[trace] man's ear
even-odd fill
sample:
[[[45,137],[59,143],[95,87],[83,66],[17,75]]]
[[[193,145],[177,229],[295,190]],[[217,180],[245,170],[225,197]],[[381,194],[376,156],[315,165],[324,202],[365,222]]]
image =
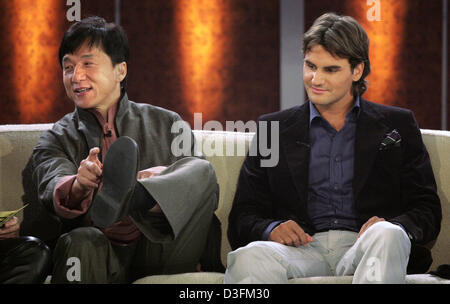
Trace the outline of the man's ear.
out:
[[[353,82],[355,82],[359,81],[362,76],[364,69],[365,65],[364,62],[360,62],[362,63],[357,64],[353,70],[353,73],[352,78]]]
[[[120,82],[126,77],[127,73],[127,66],[126,62],[120,62],[122,63],[118,63],[115,68],[117,80]]]

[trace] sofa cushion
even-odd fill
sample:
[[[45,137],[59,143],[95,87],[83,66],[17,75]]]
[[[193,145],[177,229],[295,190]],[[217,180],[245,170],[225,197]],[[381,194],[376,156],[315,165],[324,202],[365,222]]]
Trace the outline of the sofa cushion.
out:
[[[198,272],[194,273],[186,273],[170,275],[157,275],[149,276],[136,280],[133,284],[222,284],[224,274],[215,272]]]
[[[198,272],[196,273],[187,273],[171,275],[157,275],[145,277],[135,281],[134,284],[222,284],[223,280],[224,274],[211,272]],[[322,277],[318,277],[298,278],[289,280],[289,284],[351,284],[353,276],[324,276]],[[450,280],[446,280],[430,274],[421,274],[417,275],[406,275],[406,284],[450,284]]]
[[[226,257],[230,249],[226,233],[228,226],[228,216],[232,203],[241,166],[245,158],[245,154],[254,135],[250,133],[207,131],[193,130],[198,146],[215,168],[220,188],[220,197],[219,206],[216,213],[222,224],[222,261],[226,266]],[[51,128],[52,124],[0,125],[0,210],[9,210],[16,209],[22,206],[21,197],[23,193],[21,172],[25,167],[33,148],[37,142],[40,135],[43,131]],[[450,131],[421,130],[424,142],[429,152],[438,187],[438,194],[441,198],[443,217],[441,232],[432,251],[434,261],[431,270],[442,264],[448,264],[450,260],[450,179]],[[220,280],[223,275],[215,273],[197,273],[193,274],[183,274],[172,276],[159,276],[151,277],[152,282],[169,280],[171,281],[192,279],[201,282],[213,283]],[[423,283],[449,282],[430,275],[409,275],[406,283],[425,282]],[[347,282],[347,278],[327,277],[323,278],[314,278],[296,279],[291,282],[315,282],[331,280],[337,283],[342,281]],[[33,217],[40,214],[40,210],[32,206],[28,206],[23,214]],[[151,279],[143,278],[143,282]]]

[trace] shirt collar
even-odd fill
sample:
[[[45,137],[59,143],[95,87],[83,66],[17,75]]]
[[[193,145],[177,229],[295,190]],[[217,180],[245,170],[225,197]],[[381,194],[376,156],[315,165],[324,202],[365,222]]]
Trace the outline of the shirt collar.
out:
[[[108,115],[108,121],[105,120],[101,114],[101,113],[94,109],[89,109],[87,110],[94,114],[98,122],[103,129],[103,132],[106,136],[106,134],[110,134],[110,130],[114,130],[114,124],[117,111],[120,100],[111,106],[110,106],[107,111]]]
[[[309,101],[310,111],[310,120],[309,122],[311,126],[311,122],[317,117],[322,118],[321,114],[319,112],[311,101]],[[348,119],[352,112],[353,113],[356,112],[356,117],[358,117],[360,108],[360,99],[359,94],[356,98],[356,99],[353,106],[347,114],[346,116]]]

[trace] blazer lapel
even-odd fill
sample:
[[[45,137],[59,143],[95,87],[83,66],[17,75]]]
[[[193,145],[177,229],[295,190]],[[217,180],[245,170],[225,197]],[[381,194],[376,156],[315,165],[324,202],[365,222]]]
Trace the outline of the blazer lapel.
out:
[[[383,123],[383,119],[381,115],[371,107],[369,103],[361,99],[361,104],[360,113],[358,119],[355,140],[354,176],[353,183],[354,198],[357,202],[357,198],[370,172],[377,154],[379,146],[381,142],[389,130],[389,127]]]
[[[309,139],[309,106],[305,105],[305,106],[300,107],[299,111],[293,116],[294,121],[290,126],[280,132],[280,147],[289,167],[289,171],[293,179],[293,182],[300,197],[304,200],[305,206],[307,198],[308,177],[310,148]]]
[[[101,149],[102,132],[101,128],[94,115],[83,109],[77,108],[78,122],[78,129],[84,136],[87,142],[89,150],[95,147],[99,147]],[[101,159],[101,154],[99,158]]]

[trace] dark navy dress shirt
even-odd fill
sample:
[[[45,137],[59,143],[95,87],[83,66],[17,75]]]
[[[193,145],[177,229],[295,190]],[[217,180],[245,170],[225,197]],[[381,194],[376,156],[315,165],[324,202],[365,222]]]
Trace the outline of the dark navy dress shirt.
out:
[[[354,174],[354,148],[356,128],[356,122],[359,112],[360,105],[358,96],[354,105],[346,116],[345,124],[339,132],[334,129],[320,114],[310,101],[310,129],[309,133],[311,150],[310,151],[308,194],[307,209],[308,215],[316,231],[343,230],[359,231],[355,214],[354,207],[353,187],[352,186]]]

